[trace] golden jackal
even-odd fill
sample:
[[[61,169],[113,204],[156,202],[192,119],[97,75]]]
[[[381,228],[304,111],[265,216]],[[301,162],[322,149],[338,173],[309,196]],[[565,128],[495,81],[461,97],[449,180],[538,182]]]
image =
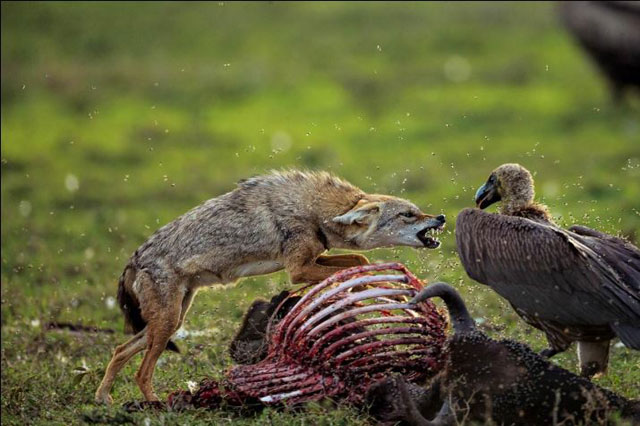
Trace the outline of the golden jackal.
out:
[[[127,328],[136,333],[130,340],[116,348],[95,397],[97,402],[111,403],[110,390],[116,375],[135,354],[147,349],[135,379],[147,401],[157,400],[152,387],[153,371],[159,356],[167,348],[176,348],[169,339],[181,325],[198,288],[217,283],[229,283],[243,277],[265,274],[285,269],[289,274],[293,283],[318,282],[342,269],[367,263],[367,258],[359,254],[323,255],[325,251],[333,248],[366,250],[379,247],[400,246],[436,248],[440,244],[433,234],[444,227],[444,215],[435,216],[423,214],[412,202],[392,196],[368,194],[347,182],[324,172],[285,171],[251,178],[240,182],[235,190],[201,204],[155,232],[131,257],[119,281],[118,300],[124,313]]]

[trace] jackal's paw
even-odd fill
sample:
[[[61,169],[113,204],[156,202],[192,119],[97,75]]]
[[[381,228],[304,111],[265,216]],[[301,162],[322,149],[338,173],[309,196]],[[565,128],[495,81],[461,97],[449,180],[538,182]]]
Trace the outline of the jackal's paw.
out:
[[[95,396],[95,404],[112,405],[113,403],[113,399],[108,393],[98,392],[97,392]]]
[[[150,404],[148,405],[152,405],[155,403],[160,402],[160,400],[156,394],[152,391],[148,392],[143,392],[143,393],[145,396],[145,400],[144,402]]]

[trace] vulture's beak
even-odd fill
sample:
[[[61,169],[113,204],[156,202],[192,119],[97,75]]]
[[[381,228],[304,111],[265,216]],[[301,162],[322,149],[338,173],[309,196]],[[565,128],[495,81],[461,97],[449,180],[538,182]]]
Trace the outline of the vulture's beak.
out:
[[[483,209],[501,200],[501,197],[497,189],[494,179],[490,179],[478,189],[475,195],[476,206]]]

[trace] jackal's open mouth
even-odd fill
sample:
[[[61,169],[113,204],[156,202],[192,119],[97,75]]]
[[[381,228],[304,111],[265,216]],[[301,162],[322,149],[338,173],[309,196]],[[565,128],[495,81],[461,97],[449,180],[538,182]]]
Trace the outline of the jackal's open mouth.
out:
[[[434,235],[441,233],[444,228],[444,222],[435,226],[425,228],[417,233],[417,238],[422,242],[425,247],[433,249],[439,247],[440,241]]]

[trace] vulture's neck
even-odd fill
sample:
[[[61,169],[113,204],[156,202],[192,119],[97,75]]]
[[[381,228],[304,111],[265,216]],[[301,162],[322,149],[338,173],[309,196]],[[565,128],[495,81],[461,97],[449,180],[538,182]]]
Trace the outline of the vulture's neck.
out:
[[[505,215],[527,218],[528,219],[553,223],[553,221],[547,207],[542,204],[531,202],[532,203],[525,204],[503,203],[501,209],[501,213]]]

